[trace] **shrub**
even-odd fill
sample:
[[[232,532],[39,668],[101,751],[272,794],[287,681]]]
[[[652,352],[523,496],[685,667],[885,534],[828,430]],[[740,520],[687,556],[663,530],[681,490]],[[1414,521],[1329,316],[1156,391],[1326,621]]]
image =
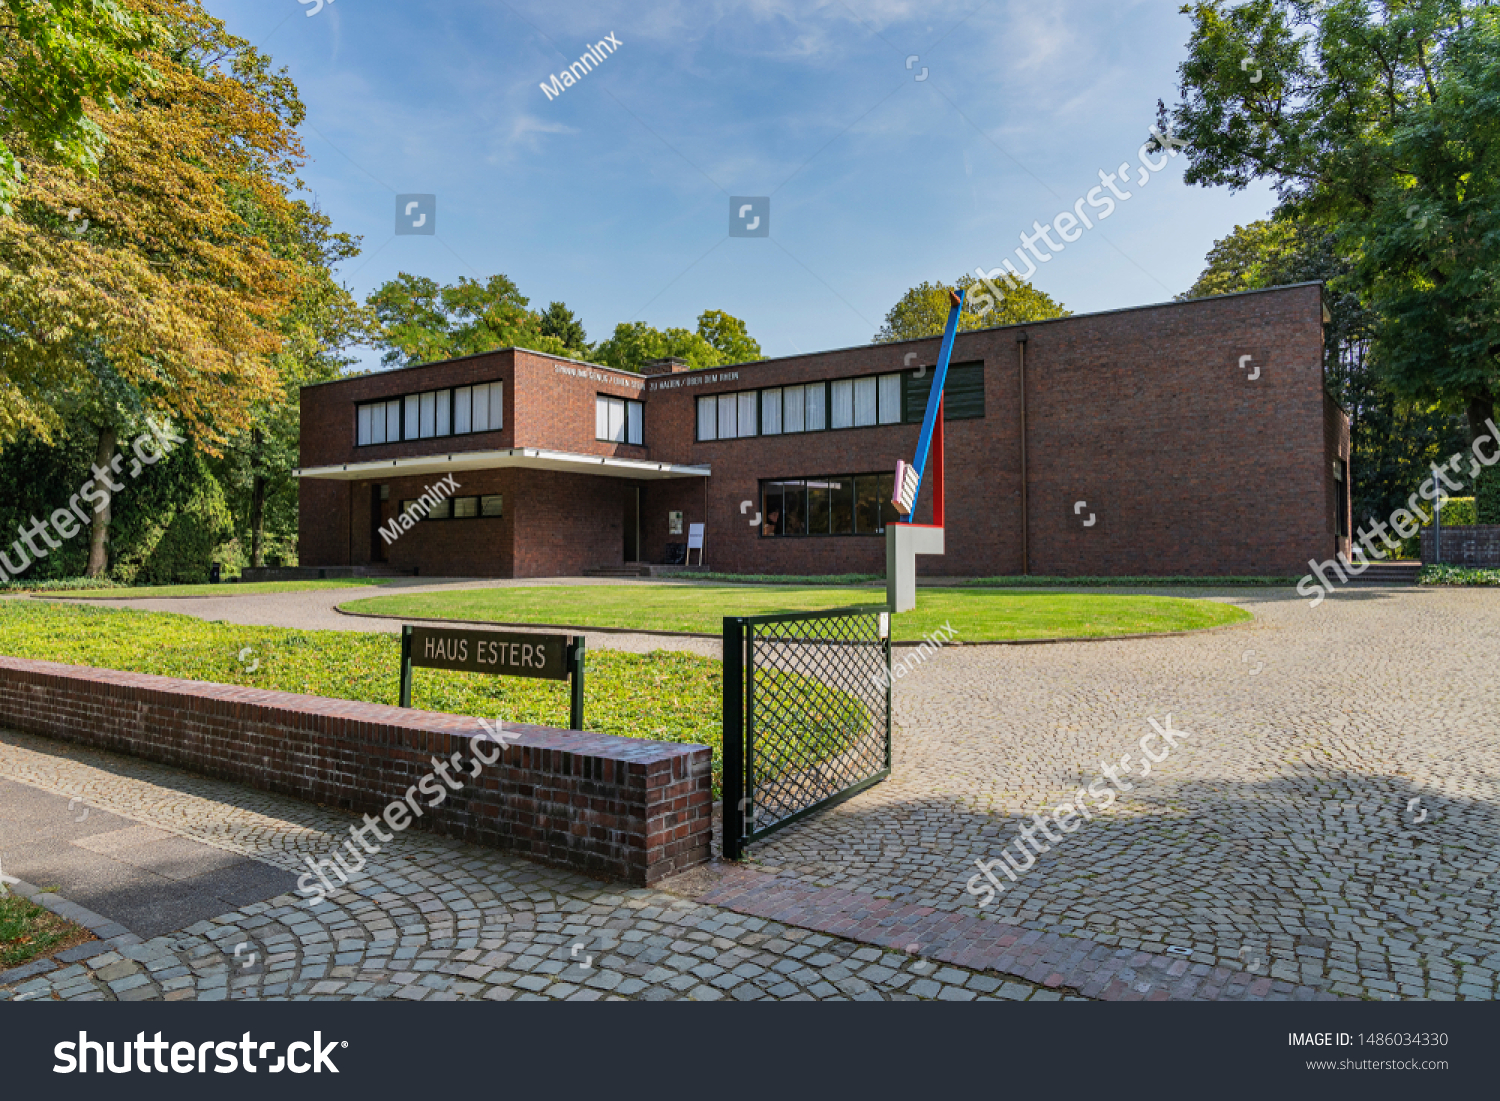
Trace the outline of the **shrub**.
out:
[[[1462,567],[1443,564],[1431,564],[1424,566],[1419,576],[1419,584],[1428,585],[1463,586],[1485,586],[1500,585],[1500,570]]]

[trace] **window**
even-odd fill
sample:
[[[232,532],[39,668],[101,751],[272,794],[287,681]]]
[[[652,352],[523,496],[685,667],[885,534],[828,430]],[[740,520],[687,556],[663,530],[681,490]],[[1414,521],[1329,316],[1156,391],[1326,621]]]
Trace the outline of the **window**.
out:
[[[757,391],[749,391],[738,394],[738,423],[740,430],[739,434],[743,437],[756,436],[757,412]]]
[[[503,495],[487,495],[480,497],[480,515],[487,517],[503,517]]]
[[[396,442],[401,439],[400,424],[400,398],[392,401],[357,406],[357,444],[361,446]]]
[[[356,406],[357,445],[361,446],[497,430],[503,426],[503,382],[496,382],[427,392]]]
[[[831,427],[835,429],[847,428],[853,426],[854,420],[853,380],[836,380],[830,384]]]
[[[879,424],[900,424],[901,416],[902,379],[899,374],[879,376]]]
[[[787,433],[798,433],[804,431],[804,386],[785,387],[782,391],[783,414],[782,422]]]
[[[703,441],[711,441],[718,439],[717,426],[717,398],[713,396],[697,398],[698,424],[698,440]]]
[[[732,439],[738,437],[737,424],[737,413],[738,405],[733,395],[724,395],[718,402],[718,439]]]
[[[782,415],[782,392],[780,388],[766,390],[761,392],[761,435],[777,435],[781,433]]]
[[[473,518],[479,516],[479,497],[456,497],[452,499],[453,507],[453,519]]]
[[[596,399],[596,439],[619,443],[642,445],[643,405],[639,402],[599,395]]]
[[[951,364],[944,389],[944,421],[963,419],[983,418],[985,414],[983,362]],[[906,399],[906,422],[920,424],[924,417],[934,372],[927,370],[921,378],[914,372],[905,375],[904,384]]]
[[[762,537],[884,534],[886,524],[899,518],[890,500],[895,474],[887,472],[870,474],[823,476],[765,481],[761,483]]]

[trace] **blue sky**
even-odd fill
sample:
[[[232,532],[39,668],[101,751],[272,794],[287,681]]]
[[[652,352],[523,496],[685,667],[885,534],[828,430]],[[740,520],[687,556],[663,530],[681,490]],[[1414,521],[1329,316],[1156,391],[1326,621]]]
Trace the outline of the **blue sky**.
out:
[[[1171,103],[1190,25],[1172,1],[1027,3],[1008,0],[694,0],[568,3],[557,0],[321,0],[226,0],[205,0],[210,11],[289,70],[308,106],[306,191],[340,229],[363,237],[364,252],[340,273],[359,298],[402,270],[441,281],[507,273],[538,308],[562,299],[581,316],[593,341],[627,320],[692,328],[703,309],[722,309],[742,318],[770,357],[865,343],[907,287],[1001,264],[1036,220],[1046,223],[1099,183],[1098,172],[1137,158],[1161,97]],[[1181,156],[1037,272],[1033,282],[1078,313],[1164,301],[1191,285],[1213,240],[1269,212],[1274,197],[1259,185],[1238,194],[1183,185]],[[553,100],[539,87],[611,32],[621,45],[602,65]],[[436,194],[436,235],[394,236],[395,195]],[[770,237],[729,237],[730,196],[770,196]]]

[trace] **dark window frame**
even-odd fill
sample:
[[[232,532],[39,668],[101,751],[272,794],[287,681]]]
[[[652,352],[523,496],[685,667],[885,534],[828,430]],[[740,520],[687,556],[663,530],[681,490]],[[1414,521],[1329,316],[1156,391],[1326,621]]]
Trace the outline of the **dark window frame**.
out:
[[[801,483],[804,496],[804,525],[811,517],[811,496],[807,484],[814,481],[831,481],[847,479],[851,482],[851,530],[847,532],[834,532],[766,533],[764,517],[756,538],[765,539],[841,538],[870,538],[883,536],[888,525],[900,517],[888,497],[894,488],[894,471],[870,471],[862,473],[823,475],[786,476],[759,479],[757,499],[763,513],[767,499],[767,487],[774,484]],[[858,530],[859,503],[859,484],[862,479],[876,479],[878,499],[882,520],[880,528],[873,531]],[[830,498],[829,509],[830,530],[832,526],[834,505]],[[780,523],[785,525],[785,506],[780,511]]]
[[[355,402],[353,416],[355,449],[384,446],[394,443],[417,442],[424,440],[438,440],[503,431],[503,395],[502,400],[502,424],[500,428],[490,427],[476,431],[472,427],[464,433],[455,430],[455,401],[454,394],[457,389],[500,384],[504,393],[504,378],[497,378],[484,381],[468,382],[414,392]],[[449,433],[444,435],[422,436],[408,436],[406,432],[406,403],[425,394],[445,391],[447,395]],[[362,408],[372,406],[384,406],[393,401],[400,403],[400,415],[398,419],[400,434],[398,439],[387,439],[379,443],[359,443],[359,413]],[[438,420],[434,410],[434,424]]]

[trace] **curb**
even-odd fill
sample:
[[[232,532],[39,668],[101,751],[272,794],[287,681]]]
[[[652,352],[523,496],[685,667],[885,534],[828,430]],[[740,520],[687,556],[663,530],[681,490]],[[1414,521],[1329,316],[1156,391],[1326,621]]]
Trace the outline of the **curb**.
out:
[[[63,950],[54,956],[37,959],[0,973],[0,988],[58,969],[59,965],[79,962],[129,946],[143,943],[141,938],[117,922],[96,913],[53,892],[44,892],[37,886],[17,880],[11,882],[11,892],[91,931],[98,939]]]

